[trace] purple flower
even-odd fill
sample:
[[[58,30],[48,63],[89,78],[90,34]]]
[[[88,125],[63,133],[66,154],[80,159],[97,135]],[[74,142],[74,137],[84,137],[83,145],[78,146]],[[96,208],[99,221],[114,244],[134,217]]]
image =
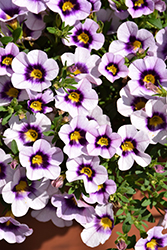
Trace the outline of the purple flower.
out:
[[[154,10],[154,1],[152,0],[126,0],[125,3],[128,8],[127,10],[132,17],[133,18],[141,17],[143,15],[147,15],[151,14]]]
[[[98,155],[108,159],[112,157],[116,152],[116,148],[120,146],[121,140],[121,136],[116,133],[112,132],[112,128],[108,125],[103,125],[99,127],[100,128],[95,127],[88,131],[87,130],[86,137],[86,138],[88,142],[87,146],[87,150],[88,154],[94,156],[98,156]]]
[[[104,42],[104,35],[101,33],[96,33],[97,29],[99,28],[98,24],[94,21],[90,19],[86,19],[84,23],[82,24],[81,22],[77,23],[71,31],[69,32],[73,33],[67,37],[68,41],[66,39],[62,39],[63,43],[68,46],[74,45],[78,47],[78,46],[83,47],[89,50],[96,49],[94,50],[98,50],[103,46]]]
[[[77,89],[71,90],[72,89],[67,89],[68,93],[62,88],[61,88],[56,91],[58,93],[55,97],[56,100],[55,103],[56,108],[69,112],[69,114],[73,117],[74,117],[78,115],[84,115],[86,116],[90,110],[94,109],[98,103],[98,96],[96,92],[92,87],[92,86],[89,81],[85,78],[81,80],[80,80],[76,86]]]
[[[120,55],[114,55],[113,53],[109,52],[103,55],[100,63],[98,68],[99,72],[107,78],[110,82],[114,82],[115,80],[120,78],[121,77],[126,77],[128,74],[128,69],[126,65],[124,64],[125,62],[124,58]]]
[[[58,12],[61,17],[62,21],[64,21],[66,25],[68,25],[67,24],[71,26],[74,25],[77,20],[82,20],[86,18],[90,14],[91,10],[91,6],[92,6],[88,1],[84,0],[56,0],[58,1],[52,0],[48,0],[50,1],[46,3],[49,9],[50,9],[54,12]]]
[[[45,89],[52,85],[50,81],[54,79],[57,76],[59,69],[57,62],[53,59],[48,59],[47,54],[44,52],[40,50],[32,50],[27,54],[23,52],[20,52],[13,60],[12,64],[12,68],[14,72],[12,76],[12,82],[14,87],[21,89],[30,89],[34,91],[41,92]]]
[[[21,7],[25,7],[31,12],[37,14],[40,12],[45,10],[47,6],[46,5],[45,3],[49,0],[23,0],[25,1],[21,0],[12,0],[12,2],[16,5],[20,6]]]
[[[146,233],[148,234],[147,238],[144,239],[142,238],[138,240],[135,246],[135,250],[158,250],[159,247],[163,247],[167,246],[167,234],[162,234],[163,227],[159,226],[155,226]]]
[[[32,234],[33,233],[33,229],[29,228],[26,224],[21,224],[16,220],[10,216],[6,216],[4,217],[0,217],[0,239],[1,241],[3,239],[9,243],[22,243],[26,238],[26,236],[28,236]]]
[[[35,141],[32,147],[24,147],[20,150],[19,157],[21,165],[26,168],[27,172],[26,173],[27,177],[31,180],[37,180],[43,178],[41,177],[45,177],[49,179],[56,179],[60,174],[61,170],[59,166],[62,163],[63,159],[63,154],[60,148],[56,147],[51,147],[50,143],[42,139],[38,139],[40,140]]]

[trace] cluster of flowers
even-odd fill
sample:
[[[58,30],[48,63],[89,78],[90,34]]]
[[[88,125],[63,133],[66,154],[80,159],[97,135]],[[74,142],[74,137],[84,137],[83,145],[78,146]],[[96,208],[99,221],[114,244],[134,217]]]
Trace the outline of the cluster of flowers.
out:
[[[146,167],[152,162],[151,156],[145,152],[148,146],[158,144],[165,145],[167,141],[167,103],[165,94],[167,89],[167,70],[165,62],[167,55],[167,28],[160,29],[156,34],[155,39],[151,32],[146,29],[139,29],[137,24],[130,19],[136,18],[156,12],[164,12],[166,8],[166,2],[159,0],[128,0],[120,2],[108,0],[108,8],[103,8],[102,1],[98,0],[8,0],[4,1],[0,0],[0,24],[1,28],[0,69],[0,112],[8,112],[6,116],[1,119],[1,128],[2,146],[0,150],[0,191],[3,199],[7,204],[11,204],[11,210],[7,211],[6,215],[0,218],[0,239],[4,239],[10,243],[20,243],[24,241],[26,236],[31,235],[33,231],[27,225],[19,223],[15,218],[25,215],[31,207],[31,215],[41,222],[51,220],[57,227],[72,226],[72,218],[84,227],[81,236],[84,243],[91,247],[95,247],[104,242],[110,237],[114,224],[114,217],[113,206],[109,199],[117,191],[117,184],[110,178],[106,167],[101,164],[101,159],[109,160],[117,155],[117,168],[121,171],[128,171],[136,162],[139,166]],[[33,47],[33,42],[40,38],[46,28],[44,19],[56,13],[59,18],[57,22],[64,22],[65,27],[71,26],[70,33],[61,39],[61,45],[69,52],[63,52],[58,58],[50,58],[49,53]],[[117,131],[113,131],[110,119],[98,104],[99,98],[98,93],[99,87],[103,85],[103,77],[111,84],[123,77],[127,84],[121,88],[120,97],[117,101],[117,110],[121,115],[130,119],[131,124],[121,125]],[[162,235],[163,226],[157,226],[147,232],[147,238],[139,240],[135,246],[136,250],[152,250],[167,246],[167,235]],[[109,43],[108,52],[102,49],[106,41],[103,33],[98,32],[99,25],[92,17],[96,16],[97,21],[110,24],[106,34],[117,34],[117,38]],[[81,186],[81,196],[77,198],[72,189],[67,189],[71,182]],[[56,147],[53,126],[57,119],[64,114],[57,134]],[[64,81],[76,84],[63,86]],[[118,249],[126,249],[126,244],[122,247],[118,243]],[[13,39],[21,28],[18,39]],[[13,109],[12,103],[16,103],[17,108]],[[2,43],[6,37],[12,39]],[[101,50],[101,56],[96,52]],[[130,15],[129,21],[125,20]],[[66,71],[64,79],[62,75]],[[25,110],[21,109],[24,105]]]

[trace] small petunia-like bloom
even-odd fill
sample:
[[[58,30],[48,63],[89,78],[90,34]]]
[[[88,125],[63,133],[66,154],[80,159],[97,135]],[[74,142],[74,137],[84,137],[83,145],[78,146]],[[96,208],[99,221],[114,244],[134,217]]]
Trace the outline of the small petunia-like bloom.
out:
[[[88,80],[93,84],[95,85],[99,85],[103,82],[102,81],[99,77],[101,75],[99,71],[98,70],[98,66],[101,60],[99,56],[94,54],[95,55],[90,55],[90,51],[85,48],[81,47],[77,47],[74,54],[72,53],[64,53],[61,57],[61,58],[63,65],[65,65],[65,61],[68,68],[68,70],[72,73],[75,78],[80,79],[86,78]]]
[[[135,112],[131,114],[131,121],[132,123],[136,128],[141,130],[148,134],[150,138],[150,143],[154,144],[158,142],[162,144],[166,144],[167,134],[167,104],[164,104],[162,101],[158,100],[150,100],[146,103],[145,107],[145,111],[141,110]]]
[[[143,239],[144,238],[139,239],[135,245],[135,250],[158,250],[160,246],[160,248],[167,246],[167,234],[162,234],[162,231],[164,228],[160,226],[156,226],[152,228],[147,232],[147,238]]]
[[[45,140],[41,139],[35,141],[32,147],[24,147],[20,150],[19,157],[21,165],[26,168],[27,172],[26,173],[27,177],[31,180],[37,180],[43,178],[41,177],[45,177],[49,179],[56,179],[60,174],[61,170],[59,166],[62,163],[63,159],[63,154],[60,148],[56,147],[51,147],[50,143]]]
[[[66,39],[62,39],[62,41],[65,45],[70,46],[74,45],[78,47],[83,47],[89,50],[96,49],[94,50],[98,50],[103,46],[104,42],[104,35],[101,33],[96,33],[99,27],[99,26],[96,22],[91,19],[87,18],[83,24],[80,22],[78,22],[70,32],[72,33],[67,37],[68,41]]]
[[[13,176],[14,172],[11,168],[9,164],[12,160],[11,156],[9,155],[11,154],[6,154],[3,149],[0,148],[0,194],[2,189],[5,184],[13,179]]]
[[[123,125],[118,129],[118,133],[122,138],[122,142],[119,148],[117,148],[117,153],[120,157],[118,161],[118,163],[119,169],[123,171],[128,170],[133,166],[134,162],[135,160],[139,166],[145,167],[150,164],[151,160],[151,156],[145,153],[144,154],[145,148],[146,149],[150,142],[149,136],[143,131],[139,131],[132,125]]]
[[[28,104],[28,108],[34,113],[43,113],[43,114],[47,113],[52,112],[53,108],[47,106],[48,103],[54,100],[53,93],[50,89],[48,89],[43,93],[38,93],[28,90],[27,90],[29,97],[29,99],[27,103]]]
[[[49,201],[45,207],[43,209],[39,210],[34,210],[31,212],[31,216],[39,221],[44,222],[46,222],[51,220],[55,226],[63,228],[64,227],[68,227],[72,225],[72,221],[68,221],[61,218],[57,216],[57,208],[51,204],[51,200],[49,200]]]
[[[150,83],[154,85],[155,87],[159,87],[159,82],[166,90],[167,88],[167,71],[165,62],[161,59],[156,57],[151,56],[153,57],[146,57],[143,59],[138,59],[131,63],[129,67],[129,74],[128,74],[131,79],[128,83],[129,88],[132,95],[141,95],[141,93],[145,94],[146,95],[151,95],[155,94],[154,90],[153,88],[149,88],[146,86]]]
[[[91,9],[92,6],[90,2],[86,0],[56,0],[58,1],[53,0],[49,0],[46,4],[47,4],[48,8],[52,10],[54,12],[59,13],[59,14],[61,18],[65,23],[67,26],[67,24],[71,26],[74,25],[77,20],[82,20],[89,16]]]
[[[110,8],[114,11],[114,13],[120,20],[124,20],[125,19],[129,16],[129,12],[127,10],[125,5],[124,7],[124,3],[120,8],[120,5],[115,3],[115,1],[109,0],[108,0]],[[120,3],[122,4],[122,2]]]
[[[3,200],[7,203],[11,204],[11,208],[13,215],[18,217],[23,216],[28,212],[29,208],[31,208],[36,210],[44,208],[48,201],[49,197],[49,196],[46,190],[49,185],[50,181],[47,179],[43,179],[35,181],[32,181],[29,185],[26,175],[26,169],[22,167],[20,167],[15,170],[15,172],[13,176],[13,180],[8,182],[3,188],[2,190],[2,194]]]
[[[87,115],[89,111],[90,110],[94,109],[98,103],[98,96],[96,92],[92,87],[91,83],[85,78],[85,79],[80,80],[76,86],[77,89],[71,90],[72,89],[67,89],[68,93],[62,88],[61,88],[56,91],[57,95],[55,97],[55,107],[64,111],[66,111],[73,117],[77,116],[78,115]]]
[[[107,53],[106,53],[102,56],[101,61],[98,67],[99,72],[107,78],[110,82],[114,82],[116,79],[123,78],[127,76],[129,71],[128,70],[127,66],[123,63],[125,63],[125,58],[120,55],[114,55],[113,53],[109,52]]]
[[[88,140],[87,149],[88,155],[94,156],[98,156],[98,155],[108,159],[113,157],[113,156],[116,152],[116,148],[120,146],[121,142],[121,137],[119,134],[112,132],[112,128],[108,125],[103,125],[99,127],[95,127],[88,131],[87,130],[86,136],[87,142]]]
[[[54,79],[57,76],[59,69],[57,62],[53,59],[52,58],[48,59],[47,54],[44,52],[40,50],[32,50],[27,54],[23,52],[21,52],[13,59],[12,64],[12,68],[14,72],[12,75],[12,80],[13,86],[19,89],[30,89],[34,91],[41,92],[51,86],[51,82],[50,81]]]
[[[154,54],[156,46],[155,45],[155,41],[153,36],[152,33],[145,29],[142,29],[138,30],[138,28],[137,24],[131,21],[127,21],[122,23],[119,27],[117,31],[117,34],[118,40],[114,40],[110,45],[109,48],[109,52],[111,52],[115,54],[119,54],[124,57],[125,56],[132,56],[136,54],[139,50],[140,49],[146,50],[147,48],[149,54]]]
[[[20,4],[20,6],[16,6],[13,2],[15,0],[11,1],[13,0],[4,0],[6,1],[1,1],[0,4],[0,21],[9,23],[14,21],[17,17],[23,15],[27,13],[27,8],[22,8]]]
[[[91,221],[94,213],[94,208],[83,201],[79,199],[80,200],[77,200],[74,194],[68,194],[64,193],[66,194],[54,194],[51,199],[51,202],[53,206],[57,207],[57,215],[58,217],[68,221],[74,219],[78,222],[78,223],[83,224],[87,223]]]
[[[66,124],[61,127],[59,133],[58,133],[60,138],[65,144],[64,148],[63,149],[64,153],[66,153],[69,157],[70,158],[75,158],[86,152],[86,146],[88,143],[86,139],[86,132],[98,126],[97,122],[93,120],[89,121],[86,117],[82,116],[75,116],[70,122],[70,124]],[[84,149],[84,153],[83,151]]]
[[[121,89],[120,94],[121,97],[117,100],[117,109],[120,114],[126,117],[128,117],[134,112],[141,109],[144,109],[147,102],[151,97],[151,99],[155,98],[155,97],[143,95],[141,94],[140,96],[132,95],[130,92],[130,90],[128,84],[126,86]]]
[[[125,3],[128,8],[127,10],[132,17],[133,18],[137,18],[142,16],[143,15],[148,15],[152,13],[153,13],[155,5],[154,7],[154,0],[125,0]]]
[[[22,224],[17,221],[17,220],[12,217],[8,215],[3,216],[5,217],[0,217],[0,240],[4,239],[6,241],[11,244],[16,243],[22,243],[26,238],[26,236],[30,236],[33,232],[33,229],[29,228],[26,224]]]
[[[100,10],[101,6],[101,0],[88,0],[88,3],[89,1],[92,5],[91,10],[91,12],[96,12]]]
[[[19,151],[23,145],[26,146],[32,146],[34,142],[38,139],[44,138],[49,140],[53,139],[48,137],[48,138],[44,136],[42,132],[47,131],[50,129],[51,122],[49,118],[46,115],[39,113],[34,114],[34,115],[27,112],[26,115],[27,119],[25,118],[21,120],[19,120],[18,116],[13,115],[9,121],[9,124],[10,128],[6,129],[4,132],[4,143],[9,146],[11,145],[12,140],[15,140],[17,144]]]
[[[25,1],[19,0],[12,0],[12,2],[16,5],[21,7],[25,7],[31,12],[36,14],[40,13],[40,12],[45,10],[47,6],[46,7],[46,2],[48,2],[48,0],[23,0]]]
[[[6,75],[11,76],[13,72],[12,68],[11,67],[12,62],[15,57],[19,54],[19,50],[18,46],[17,46],[13,43],[8,43],[5,48],[0,48],[0,75]]]
[[[92,204],[93,204],[97,202],[99,204],[107,204],[109,199],[109,196],[115,193],[117,188],[117,186],[115,182],[113,180],[109,179],[107,180],[102,184],[98,185],[98,187],[96,191],[92,193],[89,193],[89,197],[88,197],[84,195],[82,195],[83,198],[87,203]]]
[[[22,90],[14,88],[11,82],[11,78],[9,76],[5,75],[4,76],[0,76],[0,106],[6,105],[10,104],[13,98],[17,98],[18,101],[23,101],[28,99],[28,96],[26,90]]]
[[[86,116],[88,119],[89,120],[95,120],[98,124],[99,126],[108,124],[109,125],[111,126],[110,119],[107,115],[103,114],[103,111],[100,106],[97,105],[93,110],[89,111],[88,115]]]
[[[102,184],[106,181],[108,177],[107,170],[104,166],[100,165],[100,160],[97,156],[93,157],[89,156],[83,156],[85,155],[72,159],[68,159],[66,165],[67,166],[66,177],[67,181],[72,182],[76,180],[83,180],[85,189],[87,193],[95,192],[100,184]]]
[[[105,242],[110,236],[112,232],[112,230],[114,226],[114,217],[113,213],[112,204],[110,203],[106,205],[97,205],[95,208],[95,212],[97,213],[93,216],[93,220],[85,225],[82,225],[86,228],[81,232],[81,238],[84,243],[88,246],[93,248],[94,247],[98,246],[100,243],[102,244],[106,243]]]
[[[167,58],[167,27],[164,28],[160,30],[156,33],[156,43],[157,47],[156,52],[157,57],[162,58],[160,59],[166,60]]]

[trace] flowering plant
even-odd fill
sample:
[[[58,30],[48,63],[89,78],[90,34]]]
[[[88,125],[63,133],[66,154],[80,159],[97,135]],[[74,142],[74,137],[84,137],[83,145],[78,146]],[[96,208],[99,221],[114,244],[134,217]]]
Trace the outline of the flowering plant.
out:
[[[167,246],[167,234],[163,234],[162,230],[167,228],[166,216],[167,198],[167,124],[167,41],[166,0],[37,0],[0,0],[0,148],[0,184],[1,200],[4,210],[0,218],[0,240],[4,239],[9,243],[22,243],[34,230],[19,222],[19,217],[24,216],[31,210],[31,216],[40,221],[46,222],[50,220],[58,227],[72,226],[72,220],[77,221],[83,228],[81,239],[88,246],[92,248],[104,243],[110,236],[115,225],[122,224],[122,229],[115,241],[116,249],[154,250]],[[148,223],[156,222],[151,210],[153,206],[161,216],[160,222],[149,230],[146,229]],[[141,237],[137,240],[135,235],[129,236],[132,224],[138,229]],[[136,200],[135,193],[140,193],[142,198]]]

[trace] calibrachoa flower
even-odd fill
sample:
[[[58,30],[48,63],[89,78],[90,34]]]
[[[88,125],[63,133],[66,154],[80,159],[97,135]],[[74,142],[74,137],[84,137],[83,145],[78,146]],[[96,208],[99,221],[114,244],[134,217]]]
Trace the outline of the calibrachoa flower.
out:
[[[118,27],[117,34],[118,40],[116,40],[112,41],[109,47],[109,52],[111,52],[115,54],[119,54],[123,56],[123,57],[129,55],[133,55],[137,52],[142,48],[144,50],[148,49],[149,54],[154,54],[155,50],[155,41],[153,36],[152,33],[145,29],[142,29],[138,30],[138,28],[137,24],[131,21],[128,21],[123,23]]]
[[[71,226],[73,224],[71,219],[71,221],[68,220],[68,221],[61,218],[57,216],[57,208],[51,204],[51,203],[50,199],[49,201],[45,207],[43,209],[39,210],[33,210],[31,213],[31,215],[34,219],[35,217],[38,221],[45,222],[46,222],[50,220],[58,227],[62,227],[61,228],[66,226],[67,227]]]
[[[11,168],[9,164],[12,160],[11,156],[9,155],[11,154],[6,154],[3,149],[0,148],[0,194],[1,192],[1,191],[4,185],[8,182],[12,180],[14,172]]]
[[[10,76],[13,72],[12,68],[11,67],[12,62],[14,57],[18,55],[19,54],[19,50],[18,46],[17,46],[13,43],[8,43],[5,48],[0,48],[0,75],[6,75],[6,74]]]
[[[88,0],[88,3],[89,1],[92,5],[91,10],[91,12],[96,12],[100,10],[101,6],[101,0]]]
[[[77,116],[78,115],[87,115],[89,110],[91,110],[95,108],[98,103],[98,96],[96,92],[92,87],[89,81],[85,78],[85,79],[80,80],[76,86],[77,89],[71,90],[72,89],[67,89],[68,93],[62,88],[61,88],[56,91],[57,95],[55,97],[55,104],[56,108],[69,112],[69,114],[73,117]]]
[[[95,157],[85,156],[84,155],[73,159],[68,159],[66,164],[67,168],[66,175],[66,179],[70,182],[72,182],[76,180],[83,180],[85,189],[88,194],[97,190],[99,184],[103,184],[107,179],[108,178],[108,174],[106,169],[104,166],[100,165],[100,160],[96,155]]]
[[[60,169],[59,165],[62,163],[63,159],[63,154],[60,148],[56,147],[51,147],[50,143],[45,140],[41,139],[40,139],[36,141],[35,141],[32,147],[24,147],[20,150],[19,157],[21,165],[26,168],[27,172],[26,173],[27,177],[31,180],[37,180],[43,178],[41,177],[45,177],[49,179],[56,179],[60,174],[61,169]]]
[[[70,123],[71,124],[66,124],[61,127],[59,132],[59,136],[61,139],[65,144],[64,148],[63,149],[64,153],[66,153],[69,157],[70,158],[74,158],[80,156],[83,152],[83,148],[86,153],[86,146],[88,142],[87,141],[85,136],[87,131],[88,131],[93,128],[98,126],[97,122],[93,120],[89,121],[86,117],[82,116],[77,116],[71,120]]]
[[[110,8],[113,10],[114,10],[114,14],[120,19],[122,20],[126,19],[129,15],[129,13],[125,7],[123,6],[120,7],[120,5],[117,6],[115,2],[111,0],[108,0]],[[122,7],[124,8],[121,8]]]
[[[11,78],[9,76],[5,75],[4,76],[0,76],[0,106],[5,105],[6,105],[10,104],[13,98],[17,98],[18,101],[23,101],[28,99],[28,96],[26,90],[22,90],[14,88],[11,82]]]
[[[98,187],[96,191],[97,192],[91,193],[89,193],[89,197],[88,197],[84,195],[82,195],[83,199],[88,203],[93,204],[97,202],[99,204],[107,204],[109,199],[109,196],[115,193],[117,188],[117,186],[115,182],[113,180],[109,179],[107,180],[102,184],[98,185]]]
[[[14,86],[15,87],[19,89],[30,89],[34,91],[41,92],[45,89],[52,85],[50,81],[54,79],[57,76],[59,69],[57,62],[53,59],[48,59],[47,54],[44,52],[40,50],[32,50],[27,54],[23,52],[21,52],[13,59],[12,64],[12,68],[14,72],[12,76],[12,82]]]
[[[110,82],[114,82],[117,79],[125,77],[128,75],[128,69],[126,65],[123,63],[125,63],[125,59],[120,55],[114,55],[113,53],[109,52],[107,53],[106,53],[102,56],[101,61],[98,68],[99,72],[107,78]]]
[[[116,148],[120,146],[121,140],[121,138],[119,134],[112,132],[112,128],[108,125],[103,125],[99,127],[94,127],[88,131],[87,130],[86,137],[86,138],[88,142],[87,146],[87,150],[88,154],[94,156],[98,155],[108,159],[112,157],[116,152]]]
[[[94,50],[98,50],[103,46],[104,42],[104,35],[101,33],[96,33],[99,27],[97,23],[94,21],[90,19],[86,19],[84,23],[82,24],[81,22],[77,23],[71,31],[69,32],[73,33],[67,37],[68,41],[66,39],[62,39],[62,41],[65,45],[69,46],[73,45],[83,47],[89,50],[96,49]]]
[[[75,75],[75,78],[80,79],[87,78],[92,84],[96,85],[100,85],[102,82],[102,80],[98,77],[101,75],[99,71],[98,70],[98,66],[100,62],[100,57],[97,55],[90,55],[90,51],[85,48],[81,47],[77,47],[74,54],[72,53],[64,53],[61,57],[62,62],[65,66],[65,62],[68,67],[69,71]]]
[[[26,146],[31,146],[37,139],[46,138],[51,141],[53,139],[50,137],[46,137],[41,133],[50,129],[51,122],[49,118],[46,115],[39,113],[34,114],[34,115],[27,112],[26,114],[26,118],[19,120],[18,116],[13,115],[9,121],[9,124],[10,128],[6,129],[4,132],[4,138],[3,138],[6,145],[10,146],[12,140],[15,140],[17,144],[19,151],[23,145]]]
[[[66,25],[69,24],[70,26],[74,25],[77,20],[82,20],[86,18],[90,14],[92,5],[87,1],[85,0],[56,0],[58,1],[52,0],[48,0],[50,1],[46,3],[49,9],[50,9],[54,12],[58,12],[61,17],[62,21],[64,21]]]
[[[47,6],[46,6],[45,2],[46,3],[49,1],[47,0],[23,0],[25,1],[19,0],[12,0],[12,2],[16,5],[21,7],[25,7],[31,12],[37,14],[40,12],[45,10]]]
[[[33,232],[33,229],[29,228],[26,224],[22,224],[20,223],[15,219],[10,216],[3,216],[5,217],[0,217],[0,240],[4,239],[6,241],[9,243],[22,243],[26,238],[26,236],[30,236]]]
[[[53,108],[47,106],[48,103],[54,100],[53,93],[50,89],[47,89],[46,91],[42,93],[38,93],[27,90],[29,97],[29,99],[27,103],[30,110],[34,113],[43,113],[43,114],[47,113],[52,112]]]
[[[127,10],[132,17],[132,18],[136,18],[141,16],[143,15],[147,15],[151,14],[154,10],[154,0],[126,0],[125,3],[128,8]]]
[[[0,4],[0,21],[4,22],[8,22],[10,25],[10,22],[17,18],[20,15],[25,15],[23,14],[27,13],[27,9],[26,8],[22,8],[20,4],[20,6],[16,6],[13,2],[15,0],[11,1],[13,0],[4,0],[6,1],[1,1]]]
[[[133,165],[134,161],[136,161],[140,166],[145,167],[151,162],[151,158],[149,154],[144,153],[145,149],[146,149],[150,142],[150,140],[147,134],[143,131],[139,131],[132,125],[123,125],[118,129],[118,133],[122,138],[122,142],[119,148],[117,148],[117,153],[120,157],[118,161],[118,165],[120,170],[124,171],[130,169]]]
[[[91,247],[95,247],[99,245],[100,243],[102,244],[106,243],[105,242],[110,236],[112,232],[112,230],[114,226],[114,217],[112,208],[112,204],[108,204],[106,205],[97,205],[95,209],[96,214],[93,216],[93,220],[85,225],[82,225],[86,228],[81,232],[81,238],[84,243],[88,246]]]
[[[158,142],[162,144],[166,144],[167,134],[167,104],[164,104],[162,101],[158,100],[150,100],[146,103],[145,107],[145,111],[141,110],[135,112],[131,114],[131,121],[134,126],[138,129],[142,130],[149,135],[150,139],[150,143],[154,144]]]
[[[93,110],[89,111],[88,115],[86,116],[88,119],[89,120],[95,120],[98,124],[99,126],[108,124],[109,125],[111,126],[110,120],[108,116],[104,114],[103,115],[103,111],[100,107],[100,106],[97,105]]]
[[[35,209],[36,210],[44,208],[48,201],[49,197],[46,190],[50,182],[49,180],[45,179],[34,181],[33,181],[30,186],[29,184],[26,177],[26,169],[22,167],[18,167],[20,168],[17,168],[13,176],[13,180],[9,182],[3,187],[2,192],[2,196],[5,202],[11,204],[11,208],[13,215],[19,217],[24,215],[28,212],[29,208]]]
[[[143,239],[144,238],[139,239],[135,246],[135,250],[158,250],[159,247],[163,247],[167,246],[167,234],[162,234],[163,227],[159,226],[156,226],[152,228],[147,232],[147,238]]]
[[[56,207],[57,207],[57,216],[65,220],[70,220],[74,219],[81,224],[84,224],[89,222],[92,220],[94,212],[94,208],[83,201],[81,200],[77,200],[74,194],[62,194],[60,195],[56,194],[52,196],[51,201],[52,205]]]
[[[146,57],[143,59],[138,59],[131,63],[129,67],[129,74],[128,74],[131,79],[128,83],[129,88],[132,95],[141,95],[141,93],[145,94],[146,95],[151,95],[155,94],[154,91],[147,88],[147,84],[151,83],[156,86],[159,87],[159,82],[166,90],[167,88],[167,71],[165,62],[161,59],[156,57],[151,56],[153,57]]]
[[[159,30],[156,34],[156,43],[157,41],[156,46],[157,44],[156,53],[157,57],[162,58],[164,60],[166,60],[167,58],[167,27],[166,27],[163,29]]]

